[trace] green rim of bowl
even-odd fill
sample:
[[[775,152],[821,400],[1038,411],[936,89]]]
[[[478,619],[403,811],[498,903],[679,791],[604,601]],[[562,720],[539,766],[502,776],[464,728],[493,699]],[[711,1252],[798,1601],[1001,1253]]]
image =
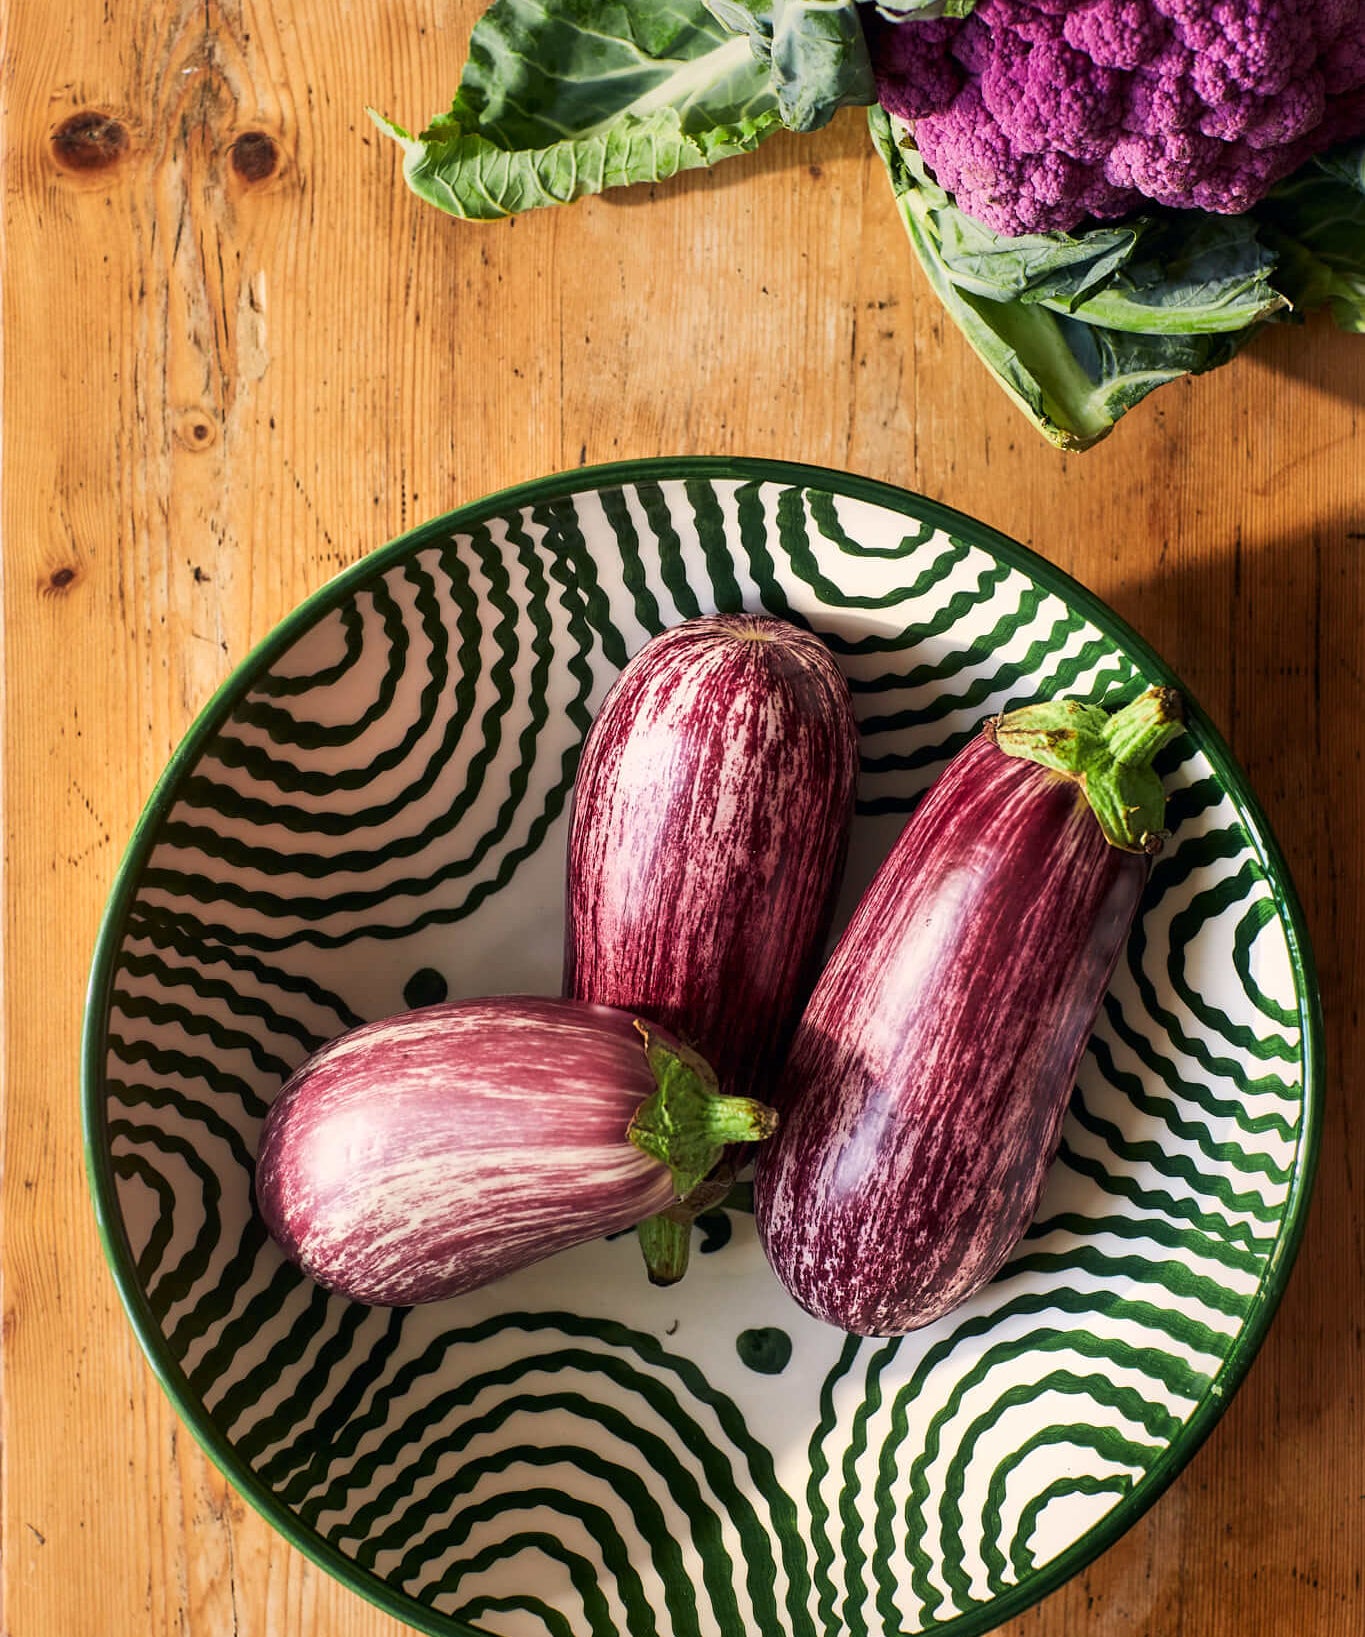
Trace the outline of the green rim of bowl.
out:
[[[425,522],[365,556],[308,596],[234,668],[199,714],[168,763],[137,822],[118,870],[97,938],[87,994],[81,1053],[82,1120],[86,1165],[99,1233],[121,1299],[148,1360],[174,1408],[219,1470],[281,1535],[356,1594],[431,1637],[485,1637],[474,1627],[433,1610],[359,1566],[298,1519],[254,1473],[207,1415],[169,1349],[142,1291],[120,1215],[105,1131],[105,1034],[115,968],[131,900],[163,821],[177,798],[179,783],[235,706],[283,651],[362,584],[422,545],[514,509],[604,487],[692,478],[770,482],[829,492],[948,528],[1030,576],[1079,611],[1134,660],[1148,680],[1178,687],[1187,701],[1189,730],[1220,776],[1267,879],[1286,932],[1303,1040],[1304,1108],[1294,1173],[1279,1232],[1248,1314],[1221,1369],[1181,1430],[1126,1497],[1060,1554],[1010,1590],[929,1630],[933,1637],[979,1637],[1045,1597],[1091,1564],[1146,1512],[1193,1457],[1226,1409],[1259,1350],[1286,1286],[1303,1235],[1318,1157],[1323,1096],[1322,1021],[1313,959],[1301,907],[1280,849],[1228,746],[1178,678],[1142,638],[1091,592],[1037,553],[950,506],[874,479],[805,464],[758,458],[690,456],[641,459],[586,467],[509,487]]]

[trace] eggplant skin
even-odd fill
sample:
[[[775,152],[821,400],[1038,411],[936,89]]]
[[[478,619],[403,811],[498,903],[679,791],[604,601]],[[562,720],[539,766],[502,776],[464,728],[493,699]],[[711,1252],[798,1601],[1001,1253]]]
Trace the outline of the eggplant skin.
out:
[[[585,742],[575,784],[568,851],[564,993],[644,1013],[696,1047],[715,1069],[722,1092],[768,1100],[773,1077],[817,972],[845,859],[858,771],[858,736],[847,685],[827,647],[814,635],[773,617],[749,614],[705,616],[662,632],[633,657],[609,693]]]
[[[896,1335],[930,1324],[963,1302],[998,1272],[1032,1220],[1055,1152],[1078,1066],[1150,873],[1149,859],[1107,843],[1075,780],[1004,754],[982,736],[957,755],[921,803],[856,909],[800,1021],[779,1090],[782,1127],[756,1158],[756,1223],[770,1263],[793,1297],[812,1314],[853,1334]]]
[[[511,996],[433,1005],[352,1030],[314,1053],[292,1074],[267,1115],[257,1156],[256,1202],[270,1232],[287,1256],[322,1286],[359,1302],[403,1307],[459,1295],[576,1244],[634,1225],[673,1203],[671,1173],[627,1139],[629,1120],[656,1088],[633,1014],[558,999]]]

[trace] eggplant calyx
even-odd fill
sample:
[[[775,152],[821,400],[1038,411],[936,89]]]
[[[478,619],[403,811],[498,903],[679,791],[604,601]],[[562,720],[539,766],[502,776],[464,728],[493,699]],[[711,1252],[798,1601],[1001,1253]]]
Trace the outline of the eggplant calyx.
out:
[[[1126,851],[1148,854],[1158,851],[1164,839],[1165,792],[1151,764],[1160,750],[1184,730],[1184,705],[1175,688],[1153,687],[1113,714],[1077,700],[1048,701],[1020,708],[985,723],[986,736],[1005,754],[1030,761],[1076,780],[1109,843]]]
[[[670,1285],[682,1277],[687,1265],[691,1224],[699,1214],[724,1198],[734,1178],[721,1164],[728,1146],[763,1141],[775,1132],[779,1117],[774,1109],[753,1099],[720,1094],[715,1075],[705,1060],[685,1046],[665,1045],[653,1037],[643,1020],[635,1020],[657,1088],[635,1111],[626,1133],[631,1143],[670,1169],[676,1198],[671,1206],[640,1224],[639,1236],[651,1282]]]

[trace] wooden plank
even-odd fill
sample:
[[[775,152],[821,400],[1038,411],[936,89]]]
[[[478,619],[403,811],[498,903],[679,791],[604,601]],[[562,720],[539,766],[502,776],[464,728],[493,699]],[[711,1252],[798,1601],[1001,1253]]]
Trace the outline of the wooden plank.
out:
[[[1147,1518],[1085,1575],[1005,1630],[1015,1636],[1349,1637],[1364,1620],[1359,1414],[1365,1398],[1365,1211],[1360,1090],[1362,972],[1361,537],[1365,530],[1365,345],[1318,322],[1265,337],[1229,369],[1161,391],[1090,455],[1063,458],[1045,447],[992,386],[913,268],[858,114],[848,111],[816,137],[779,139],[712,174],[487,228],[455,224],[410,198],[364,104],[416,123],[445,105],[457,77],[476,0],[319,0],[304,9],[206,0],[52,9],[17,0],[8,17],[5,60],[4,395],[6,1013],[3,1208],[4,1630],[26,1637],[182,1631],[369,1637],[402,1629],[314,1569],[233,1495],[182,1430],[138,1352],[101,1259],[82,1168],[74,1067],[88,956],[119,853],[166,758],[229,668],[293,605],[342,566],[419,519],[505,484],[579,463],[673,452],[738,452],[849,467],[945,499],[1036,547],[1110,601],[1186,678],[1243,759],[1289,857],[1312,924],[1327,1005],[1333,1091],[1317,1201],[1300,1268],[1260,1361],[1211,1443]]]

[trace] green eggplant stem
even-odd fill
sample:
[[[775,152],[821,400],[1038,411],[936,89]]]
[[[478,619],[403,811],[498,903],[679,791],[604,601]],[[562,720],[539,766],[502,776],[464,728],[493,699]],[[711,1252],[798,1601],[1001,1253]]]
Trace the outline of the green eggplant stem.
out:
[[[672,1213],[661,1213],[640,1222],[637,1232],[650,1283],[665,1287],[678,1282],[686,1273],[690,1255],[691,1221],[679,1221]]]
[[[687,1267],[691,1226],[697,1215],[725,1198],[734,1176],[721,1165],[729,1146],[763,1141],[776,1131],[779,1117],[774,1109],[756,1100],[721,1094],[712,1068],[689,1047],[667,1045],[653,1037],[643,1020],[636,1020],[657,1089],[638,1107],[627,1130],[629,1141],[670,1169],[676,1198],[671,1206],[640,1224],[639,1236],[651,1282],[670,1285],[682,1277]]]
[[[985,723],[986,736],[1005,754],[1033,762],[1077,781],[1108,842],[1124,850],[1149,854],[1158,851],[1164,839],[1165,794],[1151,763],[1162,748],[1184,730],[1184,705],[1178,691],[1161,685],[1151,688],[1111,715],[1100,708],[1077,700],[1048,701],[1019,708]]]

